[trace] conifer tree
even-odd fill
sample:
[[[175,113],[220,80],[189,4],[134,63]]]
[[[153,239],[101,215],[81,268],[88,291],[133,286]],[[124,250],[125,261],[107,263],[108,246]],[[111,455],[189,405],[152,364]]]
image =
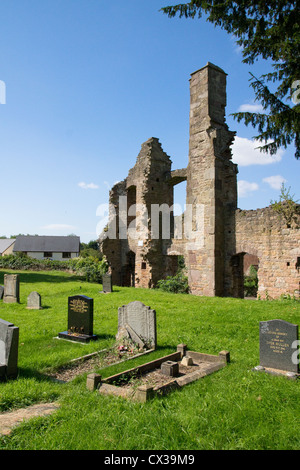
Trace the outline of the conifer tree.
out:
[[[263,144],[259,148],[263,151],[274,155],[280,147],[286,148],[290,143],[295,145],[295,158],[300,160],[300,25],[299,21],[300,13],[300,1],[272,0],[240,0],[236,1],[222,0],[193,0],[189,2],[160,9],[171,18],[176,16],[190,18],[201,17],[205,16],[207,21],[219,26],[227,32],[235,36],[237,44],[242,48],[243,62],[251,65],[260,58],[272,61],[272,70],[258,78],[251,74],[250,84],[255,94],[255,100],[261,103],[264,112],[260,113],[240,112],[232,114],[238,122],[243,120],[246,125],[250,124],[260,132],[254,137]],[[272,93],[269,88],[269,83],[274,83],[278,87]]]

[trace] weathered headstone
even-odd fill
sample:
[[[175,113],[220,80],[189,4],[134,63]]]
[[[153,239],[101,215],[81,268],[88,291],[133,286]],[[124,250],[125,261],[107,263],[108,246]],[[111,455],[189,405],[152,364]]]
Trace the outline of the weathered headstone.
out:
[[[283,320],[260,321],[259,343],[260,355],[260,365],[255,368],[255,370],[264,370],[271,373],[284,373],[289,376],[291,376],[299,374],[299,362],[298,355],[299,351],[298,330],[298,325],[292,324]]]
[[[103,293],[111,293],[113,291],[112,282],[112,278],[111,274],[104,274],[102,278],[103,289]]]
[[[42,308],[41,303],[41,297],[39,293],[35,292],[31,292],[27,298],[27,309],[40,309]]]
[[[5,379],[16,378],[18,373],[18,352],[19,332],[19,328],[14,326],[13,324],[4,320],[0,319],[0,379]]]
[[[116,337],[118,341],[123,336],[129,336],[133,342],[138,343],[140,347],[153,348],[155,349],[157,344],[156,321],[156,311],[151,309],[149,306],[145,306],[141,301],[135,301],[125,305],[124,305],[118,309],[118,333]]]
[[[0,300],[3,298],[4,294],[4,287],[2,286],[0,286]]]
[[[17,274],[5,274],[4,277],[4,293],[3,302],[6,303],[18,303],[19,301],[19,275]]]
[[[62,338],[85,343],[98,338],[93,333],[93,299],[84,295],[77,295],[68,297],[68,330],[64,332],[59,333],[59,337]]]

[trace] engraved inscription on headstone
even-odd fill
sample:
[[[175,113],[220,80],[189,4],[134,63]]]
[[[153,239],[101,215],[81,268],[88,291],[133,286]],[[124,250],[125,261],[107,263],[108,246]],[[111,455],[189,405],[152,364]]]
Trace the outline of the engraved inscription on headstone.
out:
[[[298,326],[282,320],[272,320],[260,322],[260,367],[265,368],[269,368],[287,372],[291,372],[297,374],[299,373],[299,364],[295,353],[298,348]]]
[[[59,334],[59,337],[76,341],[83,342],[87,342],[93,340],[97,338],[97,336],[93,334],[93,299],[89,297],[82,295],[77,295],[68,297],[68,330]]]
[[[39,293],[35,292],[31,292],[28,297],[27,300],[27,308],[30,309],[40,309],[42,308],[41,303],[41,297]]]
[[[19,275],[17,274],[5,274],[4,277],[4,293],[3,302],[6,303],[18,303],[19,301]]]
[[[156,348],[156,311],[151,309],[149,306],[145,306],[141,301],[135,301],[123,306],[118,309],[118,330],[117,339],[119,339],[125,335],[130,336],[132,340],[140,345],[149,348]]]
[[[13,324],[4,320],[0,319],[0,379],[11,378],[16,378],[18,373],[18,354],[19,332],[19,328],[14,326]]]

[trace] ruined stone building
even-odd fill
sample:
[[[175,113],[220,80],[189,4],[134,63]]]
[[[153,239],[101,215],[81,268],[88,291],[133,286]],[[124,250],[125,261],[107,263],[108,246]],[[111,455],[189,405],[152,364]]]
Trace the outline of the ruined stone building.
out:
[[[163,150],[157,138],[151,138],[142,145],[134,167],[130,169],[127,177],[112,188],[109,196],[110,210],[108,227],[100,237],[100,246],[110,265],[114,285],[154,288],[159,280],[176,273],[178,265],[178,256],[183,256],[188,275],[190,291],[194,295],[243,297],[244,260],[248,258],[258,266],[259,288],[258,294],[263,298],[267,295],[276,298],[282,294],[299,295],[300,267],[300,231],[295,224],[288,228],[271,207],[250,211],[240,211],[237,206],[237,165],[232,162],[231,145],[236,133],[229,130],[225,120],[226,94],[226,72],[209,62],[207,65],[192,74],[190,80],[190,121],[189,160],[186,168],[173,170],[170,158]],[[182,217],[175,218],[172,210],[174,186],[186,180],[186,210]]]

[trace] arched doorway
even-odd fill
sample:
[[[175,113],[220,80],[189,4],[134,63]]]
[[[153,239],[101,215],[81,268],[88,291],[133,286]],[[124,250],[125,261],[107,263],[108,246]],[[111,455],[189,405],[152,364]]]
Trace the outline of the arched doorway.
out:
[[[231,257],[232,279],[232,296],[236,298],[242,298],[257,297],[258,281],[258,276],[257,274],[259,266],[259,259],[256,255],[245,252],[241,252],[236,254]]]
[[[133,251],[129,251],[126,256],[126,263],[122,268],[122,286],[127,287],[135,287],[135,254]]]

